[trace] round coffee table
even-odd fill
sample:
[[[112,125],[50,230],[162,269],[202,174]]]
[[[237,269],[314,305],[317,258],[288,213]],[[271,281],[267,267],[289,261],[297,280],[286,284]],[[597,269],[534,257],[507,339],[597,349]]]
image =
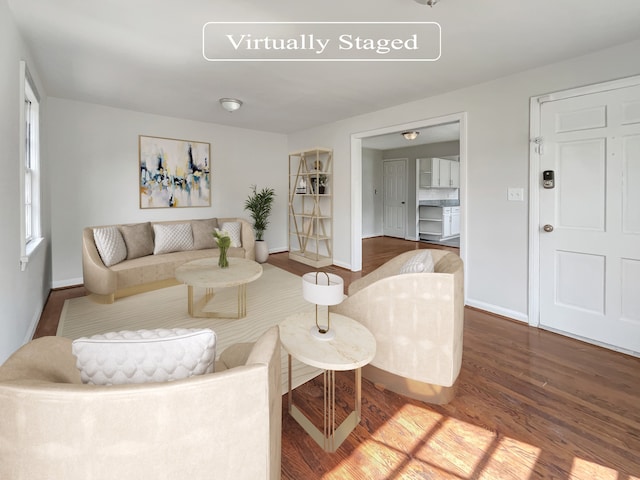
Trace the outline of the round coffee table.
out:
[[[291,415],[324,450],[333,453],[361,421],[361,367],[366,365],[374,358],[376,350],[376,340],[366,327],[351,318],[338,314],[331,313],[331,331],[335,331],[335,336],[329,340],[318,339],[310,333],[310,329],[316,325],[314,312],[305,312],[292,315],[279,324],[281,342],[288,355],[288,408]],[[321,432],[293,403],[292,392],[291,361],[292,357],[308,365],[324,370],[324,428]],[[355,370],[355,408],[337,428],[335,424],[335,371]]]
[[[222,269],[218,266],[218,258],[201,259],[188,262],[176,268],[175,275],[177,280],[188,285],[188,311],[190,316],[195,317],[220,318],[244,318],[246,314],[246,285],[260,277],[263,272],[262,266],[257,262],[242,258],[228,257],[229,267]],[[207,311],[202,310],[214,296],[214,289],[234,287],[238,286],[238,308],[236,314]],[[200,300],[194,304],[194,287],[206,288],[205,294]]]

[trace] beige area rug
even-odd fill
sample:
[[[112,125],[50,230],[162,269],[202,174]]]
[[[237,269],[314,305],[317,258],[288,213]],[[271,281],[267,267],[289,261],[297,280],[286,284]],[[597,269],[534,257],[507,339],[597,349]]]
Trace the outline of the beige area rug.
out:
[[[179,285],[119,299],[113,304],[105,305],[95,303],[87,297],[82,297],[66,300],[61,315],[57,335],[73,339],[113,331],[164,328],[210,328],[216,332],[217,340],[216,350],[218,355],[233,343],[254,341],[270,327],[279,323],[291,314],[302,311],[313,311],[314,307],[303,299],[301,278],[269,264],[263,264],[263,276],[247,285],[247,316],[241,319],[207,318],[191,318],[187,312],[187,285]],[[205,310],[228,312],[237,312],[237,288],[219,289]],[[298,386],[319,374],[320,370],[305,365],[294,360],[292,371],[293,387]],[[282,373],[283,377],[283,394],[287,387],[287,356],[283,349]],[[195,298],[204,293],[204,289],[195,289]]]

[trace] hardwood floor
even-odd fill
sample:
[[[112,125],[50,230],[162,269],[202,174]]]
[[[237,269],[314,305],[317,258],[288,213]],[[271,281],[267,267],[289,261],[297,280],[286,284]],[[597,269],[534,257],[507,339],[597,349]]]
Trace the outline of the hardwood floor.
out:
[[[283,400],[282,476],[284,480],[330,479],[572,479],[625,480],[640,479],[640,359],[587,344],[467,307],[465,314],[463,368],[457,383],[457,396],[451,403],[441,406],[425,404],[379,389],[368,381],[363,381],[362,422],[335,453],[329,454],[320,449],[286,412],[286,396]],[[344,276],[345,285],[404,250],[435,247],[433,245],[385,238],[363,240],[363,273],[353,273],[337,267],[326,269]],[[38,328],[36,336],[54,334],[64,299],[85,294],[83,287],[52,291]],[[320,412],[321,387],[314,380],[296,390],[296,403],[312,415]],[[336,401],[342,416],[353,403],[353,373],[343,372],[337,375]],[[314,269],[288,260],[285,253],[270,256],[269,263],[298,274]]]

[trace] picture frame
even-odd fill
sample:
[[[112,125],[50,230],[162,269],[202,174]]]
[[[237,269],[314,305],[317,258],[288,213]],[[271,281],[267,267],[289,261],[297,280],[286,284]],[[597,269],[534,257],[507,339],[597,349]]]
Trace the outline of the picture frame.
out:
[[[167,208],[205,207],[211,206],[211,166],[210,143],[162,137],[139,135],[139,205],[140,209]]]

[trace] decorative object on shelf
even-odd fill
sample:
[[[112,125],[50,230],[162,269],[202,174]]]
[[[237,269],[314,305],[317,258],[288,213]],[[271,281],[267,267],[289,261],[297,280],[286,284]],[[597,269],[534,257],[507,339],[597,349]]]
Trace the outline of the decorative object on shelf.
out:
[[[256,241],[255,246],[255,251],[256,261],[260,263],[266,262],[269,254],[267,245],[263,238],[263,235],[269,223],[269,218],[274,200],[275,192],[273,188],[264,187],[262,190],[258,191],[256,185],[252,185],[252,193],[245,202],[245,210],[250,211],[254,224],[254,228]]]
[[[325,194],[327,185],[328,179],[327,175],[323,174],[320,174],[318,178],[318,193],[321,194]]]
[[[325,272],[309,272],[302,276],[303,298],[308,301],[315,304],[315,325],[310,330],[311,335],[322,340],[332,340],[335,336],[335,331],[330,331],[330,317],[329,306],[341,303],[344,297],[344,283],[342,278],[338,275]],[[318,305],[322,305],[327,306],[327,316],[326,325],[320,325],[318,319]]]
[[[141,209],[155,208],[200,207],[211,206],[210,149],[209,143],[139,135],[139,205]]]
[[[305,179],[301,177],[296,188],[296,194],[306,194],[307,192],[307,183]]]
[[[231,113],[237,110],[243,105],[243,101],[233,98],[221,98],[220,97],[219,102],[223,108],[227,111]]]
[[[406,131],[401,133],[401,135],[407,140],[414,140],[419,136],[420,132],[418,131]]]
[[[229,266],[227,255],[227,251],[231,243],[231,239],[229,233],[223,230],[215,229],[213,234],[218,245],[219,253],[218,266],[221,268],[228,268]]]

